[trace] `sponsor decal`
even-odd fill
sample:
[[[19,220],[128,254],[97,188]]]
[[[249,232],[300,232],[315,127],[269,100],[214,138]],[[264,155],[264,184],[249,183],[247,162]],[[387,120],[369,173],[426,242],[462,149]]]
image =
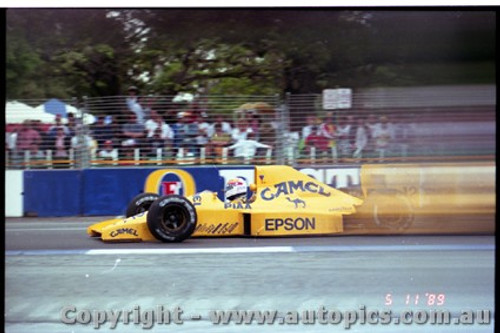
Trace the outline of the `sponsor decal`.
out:
[[[115,230],[110,233],[110,236],[114,238],[122,234],[127,234],[132,235],[138,237],[138,232],[136,229],[130,228],[122,228]]]
[[[179,169],[163,169],[161,170],[157,170],[151,173],[147,178],[145,184],[144,191],[156,193],[163,195],[174,194],[186,196],[193,195],[196,193],[196,187],[194,179],[192,175],[186,171]]]
[[[247,202],[242,202],[241,201],[234,203],[228,202],[224,203],[224,209],[252,209],[251,204]]]
[[[331,212],[345,212],[343,211],[348,212],[349,212],[353,209],[350,207],[336,207],[332,208],[329,208],[328,211]]]
[[[295,230],[315,230],[316,225],[316,221],[314,217],[312,218],[307,218],[300,217],[296,218],[273,218],[265,219],[265,231],[275,231],[284,230],[288,231]]]
[[[205,233],[210,234],[228,234],[232,232],[238,225],[238,221],[233,223],[229,223],[209,224],[198,224],[195,230],[195,232]]]
[[[197,195],[193,196],[193,204],[194,206],[198,206],[201,205],[202,197],[200,195]]]
[[[163,181],[161,184],[162,189],[161,193],[165,195],[173,194],[180,195],[181,193],[182,186],[182,182],[178,181]]]
[[[306,208],[306,204],[304,200],[300,199],[301,198],[292,199],[289,197],[286,198],[286,199],[291,202],[294,203],[296,209],[300,207],[299,206],[303,208]]]
[[[281,195],[288,195],[293,194],[299,192],[305,192],[316,193],[323,196],[328,197],[332,194],[324,187],[315,182],[305,182],[301,180],[299,181],[290,181],[278,183],[274,185],[274,189],[270,187],[267,187],[262,190],[260,194],[262,199],[268,201],[277,198]]]

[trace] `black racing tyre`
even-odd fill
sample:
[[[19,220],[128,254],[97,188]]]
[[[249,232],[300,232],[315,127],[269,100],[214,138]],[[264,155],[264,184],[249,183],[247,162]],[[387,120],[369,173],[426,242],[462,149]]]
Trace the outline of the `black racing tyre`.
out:
[[[193,233],[196,227],[197,221],[197,216],[195,208],[191,202],[184,197],[177,195],[167,195],[159,198],[152,204],[148,212],[147,221],[148,228],[154,237],[163,242],[180,242],[190,237]]]
[[[373,205],[373,221],[376,226],[383,229],[400,232],[410,228],[414,219],[413,207],[407,197],[399,193],[384,193],[383,195],[379,192]]]
[[[126,217],[129,217],[148,211],[153,202],[157,200],[160,196],[155,193],[141,193],[132,199],[128,205],[126,211]]]

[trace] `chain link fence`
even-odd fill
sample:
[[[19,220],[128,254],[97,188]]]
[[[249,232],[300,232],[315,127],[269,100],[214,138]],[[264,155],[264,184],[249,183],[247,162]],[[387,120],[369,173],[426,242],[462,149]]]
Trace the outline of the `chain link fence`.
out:
[[[5,161],[7,169],[42,169],[221,164],[286,164],[294,166],[328,164],[348,164],[402,162],[476,160],[491,160],[495,158],[496,116],[496,87],[488,85],[471,86],[450,86],[366,89],[353,91],[350,109],[324,110],[321,94],[274,96],[201,96],[181,99],[177,96],[141,96],[132,88],[127,96],[119,96],[62,100],[19,100],[6,102],[6,148]]]

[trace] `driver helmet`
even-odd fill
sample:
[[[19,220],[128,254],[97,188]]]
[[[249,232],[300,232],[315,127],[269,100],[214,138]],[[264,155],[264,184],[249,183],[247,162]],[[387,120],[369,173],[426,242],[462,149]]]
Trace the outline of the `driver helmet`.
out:
[[[225,190],[225,195],[227,200],[232,201],[236,199],[241,197],[246,196],[248,187],[245,181],[241,178],[233,178],[235,179],[230,179],[227,183]]]

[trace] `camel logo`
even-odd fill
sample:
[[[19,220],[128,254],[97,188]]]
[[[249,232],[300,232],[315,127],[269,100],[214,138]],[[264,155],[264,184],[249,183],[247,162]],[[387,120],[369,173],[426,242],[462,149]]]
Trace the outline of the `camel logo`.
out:
[[[306,202],[298,198],[292,200],[290,197],[286,197],[286,199],[290,202],[294,203],[295,207],[295,209],[299,208],[299,204],[300,205],[302,206],[302,208],[306,208]]]

